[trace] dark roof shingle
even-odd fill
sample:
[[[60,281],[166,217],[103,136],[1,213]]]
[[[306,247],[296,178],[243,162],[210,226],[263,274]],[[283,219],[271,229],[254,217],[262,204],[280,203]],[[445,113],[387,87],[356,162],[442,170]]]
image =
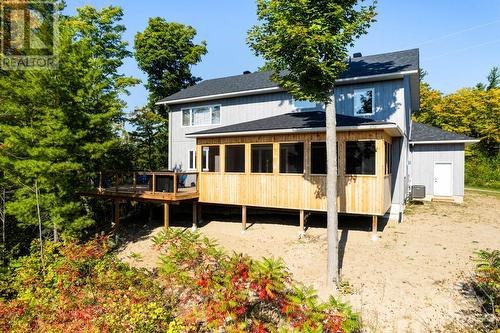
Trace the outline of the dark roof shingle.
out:
[[[276,130],[316,128],[325,128],[325,111],[314,111],[310,112],[294,112],[256,120],[216,128],[187,134],[195,136],[198,135],[231,133],[242,132],[265,131]],[[378,122],[371,119],[349,116],[337,114],[336,119],[337,123],[337,127],[356,126],[370,124],[368,125],[389,124],[386,122]]]
[[[183,99],[200,97],[260,89],[271,88],[279,88],[278,84],[271,80],[271,71],[265,71],[213,79],[205,80],[195,85],[182,90],[159,101],[160,103]],[[359,77],[383,74],[397,73],[403,71],[418,70],[419,66],[419,49],[407,50],[355,58],[351,58],[346,71],[342,74],[340,78],[348,78]]]
[[[442,130],[442,129],[413,121],[412,124],[410,141],[415,142],[441,141],[471,141],[475,140],[474,138],[464,135],[454,133]]]

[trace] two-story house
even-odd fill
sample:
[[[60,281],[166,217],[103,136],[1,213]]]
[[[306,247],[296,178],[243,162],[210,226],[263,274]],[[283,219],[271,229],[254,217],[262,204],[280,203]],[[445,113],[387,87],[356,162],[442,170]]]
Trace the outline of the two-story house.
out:
[[[325,113],[321,104],[293,100],[292,96],[270,79],[270,72],[246,72],[240,75],[203,81],[157,102],[169,106],[169,170],[198,171],[197,184],[199,202],[242,206],[245,216],[247,206],[299,210],[302,218],[304,211],[326,211],[326,174]],[[404,206],[413,189],[421,190],[424,185],[426,200],[437,197],[461,201],[464,194],[464,146],[477,140],[413,122],[411,118],[413,112],[419,110],[419,50],[413,49],[403,51],[367,56],[356,54],[349,60],[347,69],[337,81],[334,91],[337,114],[338,208],[340,213],[380,216],[390,213],[391,217],[401,219]]]

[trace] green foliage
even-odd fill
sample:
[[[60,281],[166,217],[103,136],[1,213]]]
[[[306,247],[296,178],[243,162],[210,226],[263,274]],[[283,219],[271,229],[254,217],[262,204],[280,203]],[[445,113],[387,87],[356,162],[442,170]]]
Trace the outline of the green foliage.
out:
[[[489,157],[477,152],[474,156],[467,157],[465,163],[465,184],[470,186],[488,188],[500,190],[500,153],[493,157]]]
[[[196,31],[193,27],[173,22],[166,22],[163,18],[157,17],[149,19],[148,25],[144,31],[136,34],[135,39],[135,57],[141,70],[147,74],[148,78],[146,86],[150,93],[149,99],[152,103],[157,102],[160,98],[165,97],[196,83],[200,78],[194,77],[191,73],[191,66],[196,65],[207,52],[205,40],[198,45],[192,41],[196,35]]]
[[[212,241],[196,233],[176,231],[171,229],[158,234],[154,239],[155,245],[161,252],[160,278],[163,285],[167,287],[166,294],[172,297],[180,295],[177,319],[185,325],[187,331],[263,332],[351,332],[359,327],[358,317],[348,307],[332,298],[326,303],[320,302],[313,289],[300,286],[293,281],[282,260],[272,258],[255,261],[246,256],[238,254],[226,255]]]
[[[415,120],[453,132],[471,136],[482,140],[477,146],[478,151],[491,158],[496,156],[499,152],[500,144],[500,88],[491,87],[488,91],[475,88],[464,88],[448,95],[444,95],[440,92],[431,88],[426,82],[421,83],[420,110],[414,114]]]
[[[464,88],[446,96],[423,81],[421,82],[420,91],[420,110],[413,115],[414,120],[441,128],[445,130],[466,135],[480,139],[480,142],[466,149],[465,180],[466,185],[497,189],[500,188],[500,91],[499,83],[500,75],[498,67],[494,67],[488,77],[488,84],[479,84],[474,88]],[[425,70],[421,75],[421,79],[425,79]]]
[[[196,30],[190,26],[172,22],[167,22],[158,17],[149,19],[148,25],[144,31],[136,34],[135,39],[135,57],[140,69],[148,75],[146,86],[149,92],[149,100],[146,107],[136,110],[129,120],[136,129],[130,134],[137,147],[136,168],[153,170],[167,167],[168,161],[168,118],[166,108],[155,104],[160,99],[175,93],[189,86],[193,85],[201,79],[192,75],[191,67],[201,61],[201,57],[207,53],[206,42],[204,41],[196,45],[193,40],[196,35]]]
[[[88,6],[78,9],[74,17],[61,16],[59,43],[59,66],[57,70],[42,69],[26,71],[9,71],[0,76],[0,99],[2,103],[0,114],[0,169],[4,171],[4,179],[15,191],[7,204],[7,212],[23,225],[32,225],[37,223],[34,183],[38,183],[43,222],[46,228],[54,226],[66,234],[75,235],[93,223],[88,209],[74,193],[89,179],[94,171],[106,167],[106,161],[112,160],[110,154],[119,143],[118,126],[122,121],[122,110],[125,104],[119,97],[138,80],[118,74],[118,69],[130,54],[122,37],[125,27],[119,24],[123,14],[120,8],[111,6],[98,10]]]
[[[483,301],[486,312],[490,313],[495,317],[491,321],[493,326],[499,321],[500,317],[500,250],[494,250],[490,251],[486,250],[481,250],[476,253],[476,272],[473,283],[474,288],[476,292],[481,298]],[[499,329],[497,325],[495,329]]]
[[[158,112],[147,107],[135,110],[129,121],[133,124],[135,128],[130,134],[131,138],[137,149],[136,156],[134,157],[135,169],[142,170],[158,170],[167,167],[168,163],[168,132],[168,119],[161,116]]]
[[[353,46],[354,40],[366,33],[375,16],[375,5],[363,6],[359,0],[322,0],[318,1],[288,0],[257,0],[257,14],[260,24],[252,27],[248,33],[247,42],[257,55],[263,57],[266,62],[266,66],[274,71],[273,79],[299,100],[309,100],[321,102],[329,102],[335,81],[346,68],[348,56],[348,48]]]
[[[21,258],[11,263],[10,269],[11,289],[12,298],[0,300],[0,330],[12,332],[139,332],[183,332],[182,326],[174,320],[171,314],[171,306],[162,296],[162,290],[148,273],[131,268],[119,261],[109,253],[109,247],[107,238],[99,238],[82,245],[73,242],[63,243],[46,243],[45,248],[45,271],[42,270],[36,244],[32,255]]]

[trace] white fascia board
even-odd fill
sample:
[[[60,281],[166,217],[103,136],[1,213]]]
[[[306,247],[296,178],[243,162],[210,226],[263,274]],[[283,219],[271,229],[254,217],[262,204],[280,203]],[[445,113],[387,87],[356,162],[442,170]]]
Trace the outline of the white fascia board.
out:
[[[429,141],[410,141],[410,144],[414,145],[417,144],[447,144],[460,143],[464,143],[468,144],[477,143],[481,141],[477,139],[469,139],[467,140],[449,140]]]
[[[269,87],[271,88],[266,88],[250,90],[242,91],[227,93],[218,94],[203,96],[189,98],[179,99],[155,103],[156,105],[160,105],[164,104],[167,105],[187,103],[217,99],[235,97],[250,95],[258,94],[275,92],[284,91],[281,87]]]
[[[337,79],[335,83],[343,84],[353,82],[366,81],[385,80],[392,79],[401,78],[405,75],[418,74],[418,70],[412,70],[410,71],[404,71],[393,73],[382,74],[372,75],[367,76],[353,77],[341,79]]]
[[[290,133],[309,133],[326,132],[326,127],[318,127],[316,128],[302,128],[290,129],[268,130],[255,131],[237,132],[216,133],[202,134],[187,134],[186,137],[191,138],[223,137],[229,137],[263,135],[285,134]],[[402,136],[402,131],[397,125],[393,124],[388,124],[386,125],[371,125],[351,126],[347,126],[337,127],[337,132],[356,131],[377,130],[381,129],[391,131],[395,131]]]

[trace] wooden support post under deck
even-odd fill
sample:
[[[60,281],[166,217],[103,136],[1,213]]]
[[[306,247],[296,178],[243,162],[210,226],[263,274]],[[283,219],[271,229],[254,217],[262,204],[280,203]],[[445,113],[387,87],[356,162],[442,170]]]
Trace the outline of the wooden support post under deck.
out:
[[[202,206],[200,202],[197,202],[197,220],[198,222],[202,220]]]
[[[304,234],[305,230],[305,214],[304,210],[300,210],[299,213],[300,211],[300,233],[301,235]]]
[[[115,200],[114,203],[114,226],[118,225],[119,224],[120,216],[120,202],[119,200]]]
[[[246,206],[242,206],[242,232],[246,231],[247,215],[247,208]]]
[[[196,201],[193,201],[192,212],[192,220],[193,218],[192,224],[192,230],[196,230],[197,228],[197,221],[198,215],[197,210],[198,212],[197,206],[198,206]]]
[[[169,205],[168,203],[164,203],[164,226],[165,228],[169,228],[169,220],[170,218]]]
[[[178,178],[176,173],[174,173],[173,180],[173,193],[176,194],[177,194],[178,182]]]
[[[378,216],[374,215],[373,217],[372,215],[372,240],[373,240],[377,239],[377,235],[378,221]]]

